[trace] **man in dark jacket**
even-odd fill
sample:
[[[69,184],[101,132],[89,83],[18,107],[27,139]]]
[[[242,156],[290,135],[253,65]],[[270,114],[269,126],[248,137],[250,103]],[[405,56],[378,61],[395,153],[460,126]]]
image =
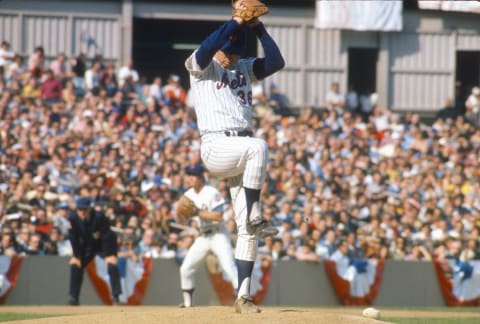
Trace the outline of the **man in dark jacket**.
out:
[[[69,305],[79,305],[79,297],[85,268],[88,264],[97,254],[105,259],[109,275],[114,304],[118,304],[121,292],[120,277],[117,262],[117,256],[118,248],[116,235],[110,228],[110,222],[103,213],[91,208],[91,199],[87,197],[80,197],[76,203],[76,210],[72,212],[69,218],[71,226],[69,232],[69,237],[72,247],[73,255],[70,261],[70,270]]]

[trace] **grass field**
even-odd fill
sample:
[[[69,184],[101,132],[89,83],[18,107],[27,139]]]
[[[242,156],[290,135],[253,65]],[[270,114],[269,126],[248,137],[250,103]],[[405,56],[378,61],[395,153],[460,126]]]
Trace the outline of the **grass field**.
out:
[[[45,314],[25,313],[4,312],[0,312],[0,322],[17,321],[32,319],[47,318],[57,316],[61,316],[63,315],[51,314]]]
[[[411,308],[413,309],[397,308],[385,309],[383,313],[396,312],[404,312],[405,314],[414,313],[416,314],[421,313],[433,314],[437,313],[442,314],[446,313],[452,316],[446,316],[442,315],[441,317],[434,316],[417,318],[407,317],[390,317],[386,316],[382,318],[382,320],[394,323],[403,324],[438,324],[443,323],[466,324],[480,323],[480,311],[476,308],[469,307],[467,308],[460,308],[445,307],[441,308]],[[456,318],[456,314],[473,313],[478,313],[478,317],[460,317]]]
[[[384,310],[388,313],[390,311],[401,311],[406,313],[415,312],[413,313],[422,312],[431,313],[435,314],[437,312],[444,313],[448,313],[452,315],[451,317],[433,317],[417,318],[395,317],[387,317],[383,318],[383,320],[395,323],[402,324],[434,324],[444,323],[467,324],[480,323],[480,311],[478,308],[470,307],[455,308],[449,307],[445,307],[441,308],[417,308],[411,309],[395,308]],[[468,317],[469,313],[475,313],[478,315],[475,317]],[[460,317],[456,318],[458,316],[467,313],[467,317]]]
[[[453,318],[401,318],[395,317],[391,318],[387,317],[382,319],[383,320],[389,322],[401,324],[438,324],[443,323],[466,324],[477,324],[480,322],[479,318],[461,318],[457,319]]]

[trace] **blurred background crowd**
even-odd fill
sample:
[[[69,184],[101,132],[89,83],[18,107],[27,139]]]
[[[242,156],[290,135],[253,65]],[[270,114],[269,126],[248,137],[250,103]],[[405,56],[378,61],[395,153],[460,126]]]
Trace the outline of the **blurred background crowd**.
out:
[[[176,222],[175,201],[185,190],[185,166],[200,161],[200,140],[188,92],[177,75],[146,80],[136,70],[131,59],[119,68],[105,61],[101,56],[87,59],[83,54],[68,59],[63,53],[46,65],[43,48],[39,47],[25,60],[11,51],[5,40],[0,49],[0,211],[1,238],[0,253],[6,255],[72,255],[68,238],[68,213],[75,208],[75,199],[81,196],[92,197],[96,209],[103,210],[119,235],[121,256],[182,259],[198,233],[195,223],[185,228]],[[477,121],[480,108],[480,90],[475,87],[467,102],[452,104],[450,100],[430,123],[426,123],[414,112],[399,115],[377,105],[375,98],[358,98],[353,91],[343,94],[335,83],[327,96],[327,108],[304,107],[296,112],[273,84],[259,83],[253,86],[256,136],[266,139],[270,149],[270,161],[263,192],[263,215],[279,227],[279,235],[260,242],[259,256],[267,260],[294,260],[314,262],[330,258],[336,253],[353,258],[377,258],[418,261],[428,261],[435,257],[465,260],[479,259],[480,199],[480,134]],[[224,218],[234,241],[236,228],[231,207],[226,206]],[[229,203],[228,187],[222,179],[209,178],[209,182],[218,188]]]

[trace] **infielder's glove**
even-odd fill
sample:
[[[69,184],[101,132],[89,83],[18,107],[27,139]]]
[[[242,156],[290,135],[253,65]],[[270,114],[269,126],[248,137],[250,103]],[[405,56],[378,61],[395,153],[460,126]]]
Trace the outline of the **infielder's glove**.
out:
[[[232,17],[240,17],[243,21],[247,22],[255,18],[259,17],[268,13],[269,9],[264,3],[258,0],[232,0]]]
[[[178,218],[180,218],[184,219],[192,217],[198,215],[199,210],[195,204],[191,199],[184,195],[182,195],[177,202],[176,207],[176,213]]]

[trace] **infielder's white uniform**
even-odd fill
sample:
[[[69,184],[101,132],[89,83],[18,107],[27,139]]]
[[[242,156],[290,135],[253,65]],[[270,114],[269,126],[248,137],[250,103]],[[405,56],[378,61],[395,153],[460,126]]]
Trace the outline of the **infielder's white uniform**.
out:
[[[186,67],[190,74],[191,93],[193,98],[199,131],[202,139],[201,150],[201,159],[211,174],[227,179],[233,203],[238,233],[237,244],[235,250],[235,259],[250,261],[255,261],[257,243],[256,236],[248,234],[246,227],[247,213],[246,200],[243,187],[260,190],[265,180],[268,157],[268,146],[263,139],[244,136],[235,136],[237,132],[252,131],[252,101],[251,82],[257,80],[253,72],[253,65],[254,59],[240,59],[233,69],[225,69],[214,58],[203,71],[196,61],[195,51],[186,61]],[[232,132],[230,137],[225,132]]]
[[[182,290],[190,290],[195,288],[194,274],[210,250],[218,257],[220,265],[231,281],[235,291],[238,287],[237,269],[234,260],[232,246],[229,233],[225,226],[224,222],[214,222],[202,220],[197,216],[192,219],[198,223],[201,233],[196,239],[188,251],[181,266],[180,271],[181,286]],[[192,200],[199,209],[210,211],[222,211],[225,201],[223,197],[217,189],[208,185],[204,185],[200,192],[196,193],[193,187],[186,191],[185,195]]]

